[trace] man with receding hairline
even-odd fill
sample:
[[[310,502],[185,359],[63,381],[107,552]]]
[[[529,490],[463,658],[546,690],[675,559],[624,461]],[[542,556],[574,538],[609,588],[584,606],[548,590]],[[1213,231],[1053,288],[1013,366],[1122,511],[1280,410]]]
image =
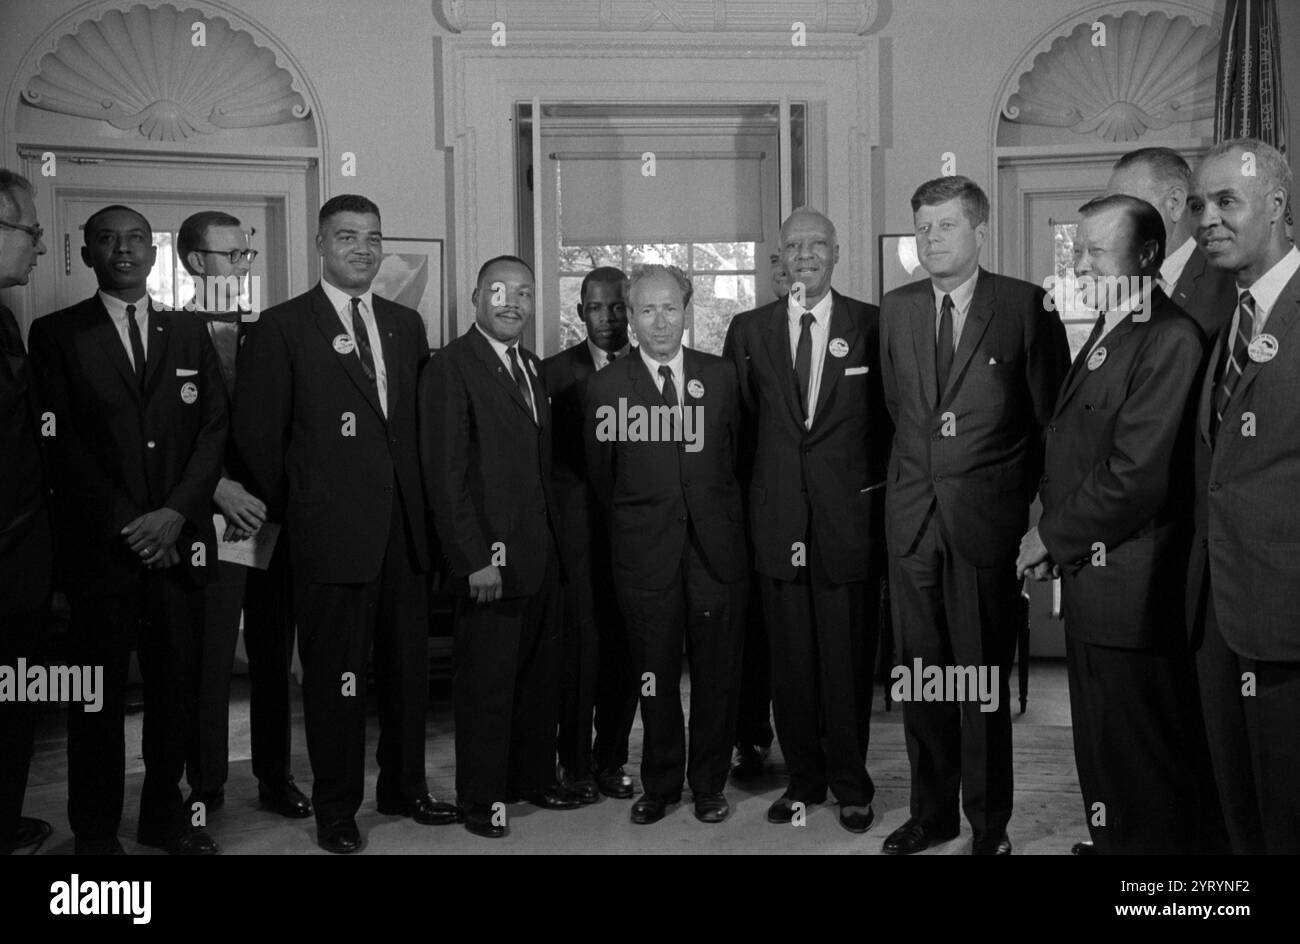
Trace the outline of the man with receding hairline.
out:
[[[1215,776],[1234,853],[1300,853],[1300,634],[1295,630],[1300,607],[1300,457],[1300,327],[1300,255],[1287,233],[1288,200],[1295,180],[1286,159],[1272,145],[1244,137],[1211,147],[1197,168],[1188,201],[1198,243],[1211,265],[1232,276],[1239,295],[1211,352],[1200,387],[1196,457],[1196,527],[1187,591],[1188,615],[1198,652],[1198,673]]]

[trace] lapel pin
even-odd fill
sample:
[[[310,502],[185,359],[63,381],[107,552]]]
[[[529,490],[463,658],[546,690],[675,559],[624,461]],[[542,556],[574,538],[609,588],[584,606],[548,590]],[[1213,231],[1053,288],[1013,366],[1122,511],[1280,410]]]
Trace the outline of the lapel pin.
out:
[[[687,385],[687,391],[692,398],[698,399],[702,399],[705,393],[704,385],[697,379],[691,379]]]
[[[1088,358],[1086,365],[1089,371],[1094,371],[1100,367],[1105,362],[1107,355],[1106,347],[1098,347]]]
[[[354,349],[354,342],[347,334],[339,334],[333,338],[332,345],[334,350],[341,355],[347,355],[352,353]]]
[[[837,358],[842,358],[848,355],[849,349],[847,342],[842,338],[833,338],[829,344],[829,350],[832,355]]]
[[[181,386],[180,395],[183,402],[188,405],[195,403],[198,398],[198,390],[196,385],[192,382],[187,382]]]
[[[1260,335],[1252,340],[1248,347],[1248,354],[1251,360],[1257,363],[1267,363],[1275,357],[1279,349],[1278,341],[1273,335],[1265,333]]]

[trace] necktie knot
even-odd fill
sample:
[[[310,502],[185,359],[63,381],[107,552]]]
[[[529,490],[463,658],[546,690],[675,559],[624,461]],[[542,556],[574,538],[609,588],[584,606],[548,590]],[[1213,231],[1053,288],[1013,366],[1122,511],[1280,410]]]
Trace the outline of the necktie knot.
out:
[[[1256,308],[1255,301],[1249,290],[1242,292],[1239,298],[1239,306],[1242,312],[1243,320],[1249,319],[1252,329],[1254,323]]]
[[[672,383],[674,378],[673,371],[669,365],[661,365],[658,369],[659,375],[663,378],[666,383]]]

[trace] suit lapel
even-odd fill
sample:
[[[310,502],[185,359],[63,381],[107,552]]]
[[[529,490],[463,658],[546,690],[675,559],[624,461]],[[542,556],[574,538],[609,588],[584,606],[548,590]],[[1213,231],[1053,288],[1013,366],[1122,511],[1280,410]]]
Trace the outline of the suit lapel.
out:
[[[1208,361],[1202,383],[1198,408],[1198,427],[1201,438],[1207,445],[1213,445],[1210,433],[1210,422],[1214,392],[1217,382],[1218,365],[1222,363],[1224,356],[1224,349],[1227,333],[1220,331],[1212,345],[1212,351]]]
[[[341,353],[333,347],[336,338],[348,336],[338,315],[324,291],[318,284],[312,294],[311,299],[318,330],[329,346],[331,354],[356,387],[382,420],[384,414],[378,399],[377,387],[367,379],[354,346],[348,353]]]
[[[1101,377],[1109,377],[1109,373],[1116,369],[1114,365],[1118,362],[1114,355],[1128,336],[1134,331],[1136,326],[1130,314],[1101,338],[1097,349],[1104,349],[1107,353],[1102,363],[1094,370],[1090,370],[1085,362],[1076,370],[1072,370],[1058,397],[1054,416],[1062,413],[1067,403],[1088,378],[1094,375]]]
[[[850,362],[860,340],[860,335],[850,316],[847,304],[840,295],[833,293],[832,312],[828,327],[827,349],[823,359],[822,372],[817,401],[813,415],[813,431],[822,422],[830,405],[839,380],[843,376],[845,364]],[[829,345],[837,339],[844,341],[847,347],[846,357],[834,357]]]
[[[148,344],[146,354],[146,367],[144,379],[144,389],[146,397],[152,394],[158,378],[160,366],[165,362],[171,329],[170,321],[149,302],[148,306],[147,323]]]
[[[532,413],[529,409],[513,378],[506,369],[502,361],[484,335],[475,325],[471,325],[467,332],[472,347],[487,371],[505,391],[516,405],[527,417],[530,422],[535,422]]]
[[[961,379],[993,316],[995,299],[992,280],[984,270],[979,269],[975,289],[961,333],[957,348],[941,401],[941,405],[948,400]]]
[[[1271,335],[1278,342],[1279,350],[1285,346],[1286,336],[1296,321],[1300,310],[1300,270],[1291,279],[1279,295],[1265,323],[1262,333]],[[1228,405],[1228,409],[1242,396],[1258,375],[1267,365],[1248,358],[1241,377],[1234,389],[1232,399]]]
[[[910,317],[912,328],[915,355],[920,374],[923,397],[927,407],[932,407],[938,399],[935,359],[936,349],[936,314],[932,300],[931,284],[928,280],[921,285],[922,291],[917,294],[913,300],[913,309]]]
[[[105,356],[115,369],[134,398],[139,399],[141,392],[125,347],[114,323],[102,301],[97,295],[90,299],[90,332]]]
[[[792,419],[799,428],[804,428],[803,410],[800,403],[789,340],[789,333],[785,300],[781,299],[773,303],[764,335],[764,345],[773,373],[781,389]]]
[[[372,294],[374,314],[379,335],[383,360],[386,370],[386,395],[388,416],[393,417],[401,386],[399,346],[396,336],[397,323],[385,300]]]

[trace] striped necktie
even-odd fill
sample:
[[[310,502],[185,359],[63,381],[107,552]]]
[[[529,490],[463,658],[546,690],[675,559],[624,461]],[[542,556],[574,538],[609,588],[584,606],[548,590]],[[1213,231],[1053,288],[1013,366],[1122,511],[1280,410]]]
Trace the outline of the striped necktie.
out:
[[[1240,297],[1238,309],[1237,329],[1233,339],[1228,358],[1224,364],[1218,388],[1216,392],[1214,422],[1210,431],[1212,436],[1217,432],[1248,359],[1248,349],[1253,336],[1255,321],[1255,302],[1249,291],[1243,291]]]

